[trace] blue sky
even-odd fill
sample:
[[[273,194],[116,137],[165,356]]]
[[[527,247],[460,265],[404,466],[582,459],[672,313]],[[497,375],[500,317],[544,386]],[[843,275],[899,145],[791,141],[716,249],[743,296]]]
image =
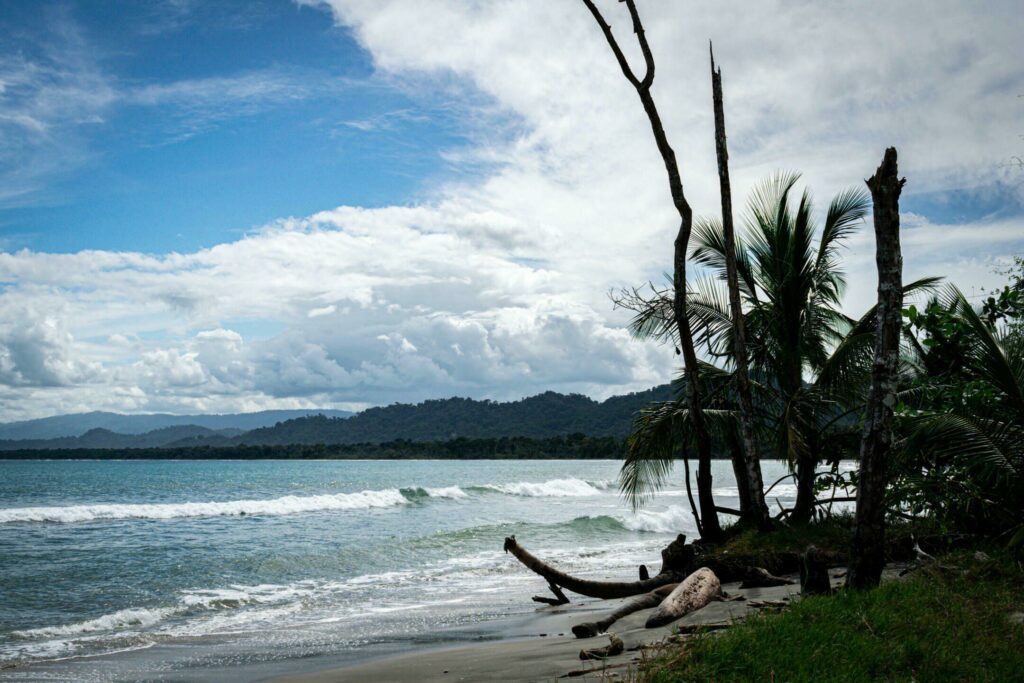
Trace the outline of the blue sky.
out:
[[[581,2],[450,0],[201,0],[8,2],[0,10],[0,421],[91,410],[197,413],[316,407],[351,408],[456,395],[510,400],[550,389],[602,397],[649,387],[672,377],[677,361],[671,349],[630,339],[626,313],[611,306],[608,291],[659,279],[669,267],[676,222],[647,120]],[[1020,59],[1021,14],[1018,0],[912,0],[902,3],[665,3],[639,3],[659,66],[653,91],[681,165],[688,198],[699,215],[719,210],[706,42],[713,39],[724,77],[733,189],[738,207],[756,182],[778,169],[798,169],[821,211],[832,195],[869,177],[887,146],[896,145],[907,182],[902,201],[905,278],[942,274],[971,294],[1000,285],[1008,259],[1024,252],[1024,170],[1011,162],[1024,154],[1024,64]],[[857,316],[874,300],[873,236],[867,222],[849,240],[843,263],[850,283],[843,308]],[[638,58],[620,2],[599,0],[631,60]]]
[[[300,216],[341,204],[373,207],[410,201],[430,182],[447,172],[438,151],[461,144],[459,120],[451,114],[441,92],[414,93],[375,76],[370,56],[327,12],[286,2],[148,3],[85,2],[52,4],[32,1],[5,3],[0,33],[5,55],[101,72],[111,87],[121,91],[84,121],[64,121],[50,133],[75,149],[67,163],[60,157],[61,148],[36,151],[58,157],[34,162],[53,166],[31,189],[0,204],[0,231],[6,247],[65,252],[87,249],[136,250],[146,252],[187,251],[236,239],[244,232],[284,216]],[[209,91],[219,79],[252,94],[225,102]],[[78,50],[79,64],[59,64],[68,48]],[[6,96],[20,97],[17,86]]]

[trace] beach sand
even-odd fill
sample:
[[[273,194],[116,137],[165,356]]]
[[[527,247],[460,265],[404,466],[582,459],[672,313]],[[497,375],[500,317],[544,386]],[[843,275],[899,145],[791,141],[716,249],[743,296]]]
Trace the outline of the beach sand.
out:
[[[643,628],[650,610],[638,612],[616,623],[611,630],[623,640],[626,649],[623,654],[603,660],[580,661],[579,650],[606,646],[610,640],[604,635],[589,639],[576,639],[570,631],[572,624],[595,620],[618,606],[622,601],[586,601],[565,606],[539,609],[536,617],[519,626],[520,634],[514,634],[507,640],[414,652],[345,667],[273,678],[274,683],[299,683],[358,682],[379,683],[395,681],[439,682],[458,681],[548,681],[565,677],[574,671],[573,680],[590,681],[627,678],[630,668],[634,670],[649,650],[640,648],[662,641],[680,626],[733,623],[758,610],[750,605],[751,601],[788,601],[799,595],[799,585],[740,590],[737,583],[722,585],[728,595],[743,595],[746,601],[716,602],[668,626],[652,629]],[[834,577],[840,570],[831,570],[834,585],[840,585],[842,580]]]

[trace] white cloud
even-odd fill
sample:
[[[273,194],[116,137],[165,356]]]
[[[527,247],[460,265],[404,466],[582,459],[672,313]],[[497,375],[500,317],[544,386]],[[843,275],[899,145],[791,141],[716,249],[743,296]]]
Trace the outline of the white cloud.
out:
[[[423,0],[331,0],[329,8],[371,54],[381,79],[415,90],[451,90],[468,95],[461,116],[472,144],[446,153],[447,163],[471,171],[433,189],[419,204],[378,208],[340,207],[305,218],[285,219],[234,242],[191,253],[155,255],[95,251],[61,255],[30,252],[0,253],[0,310],[25,311],[25,328],[43,340],[33,358],[16,339],[0,359],[0,407],[12,418],[78,409],[202,411],[382,403],[456,394],[510,398],[550,388],[606,395],[664,382],[676,362],[671,350],[633,342],[605,295],[610,288],[656,279],[668,268],[676,223],[660,162],[641,108],[584,7],[576,2],[459,3]],[[973,3],[788,4],[728,2],[705,6],[641,3],[659,66],[655,90],[671,140],[680,157],[687,191],[698,214],[718,208],[706,40],[713,37],[723,69],[736,203],[768,170],[798,167],[823,204],[833,192],[870,176],[887,144],[899,146],[908,199],[950,190],[1004,198],[1002,214],[963,224],[904,216],[907,278],[946,273],[963,285],[992,286],[1000,257],[1024,247],[1018,178],[1002,165],[1018,140],[1024,66],[1017,59],[1016,2],[988,3],[982,13]],[[851,314],[870,305],[874,290],[872,238],[867,225],[848,250]],[[601,4],[633,59],[638,57],[619,2]],[[151,90],[147,97],[163,100],[209,87],[206,83]],[[292,91],[242,85],[252,97],[289,98]],[[268,321],[275,327],[269,335],[244,331]],[[355,128],[387,125],[379,120],[350,122]]]

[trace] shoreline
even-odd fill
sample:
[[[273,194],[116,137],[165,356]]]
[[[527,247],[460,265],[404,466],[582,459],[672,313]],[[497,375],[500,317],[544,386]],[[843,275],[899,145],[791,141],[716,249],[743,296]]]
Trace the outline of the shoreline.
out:
[[[608,645],[607,635],[578,640],[571,634],[571,625],[590,619],[590,615],[607,613],[630,598],[607,601],[596,600],[556,607],[539,608],[531,626],[536,633],[471,644],[454,644],[377,658],[347,666],[299,671],[263,679],[275,683],[326,683],[336,681],[375,683],[394,680],[412,680],[430,682],[467,681],[546,681],[571,675],[580,680],[600,680],[603,676],[624,677],[641,663],[647,651],[656,647],[682,626],[705,626],[735,623],[760,610],[749,603],[760,601],[788,602],[799,595],[799,576],[783,575],[795,582],[790,585],[766,588],[739,589],[739,582],[723,584],[723,590],[732,595],[743,595],[744,601],[715,602],[669,625],[651,629],[643,628],[650,610],[637,612],[619,621],[611,630],[624,641],[625,649],[622,654],[602,660],[580,661],[579,651]],[[830,569],[833,586],[843,582],[835,576],[841,569]]]
[[[576,596],[569,605],[537,608],[535,612],[474,625],[417,633],[407,640],[375,644],[308,657],[287,657],[234,665],[224,660],[212,667],[206,656],[216,653],[217,639],[195,638],[124,651],[43,661],[0,670],[0,680],[37,681],[75,681],[85,672],[104,680],[215,681],[265,681],[271,683],[324,683],[336,681],[377,683],[402,680],[435,682],[468,681],[549,681],[572,673],[581,680],[599,680],[603,671],[623,676],[638,665],[648,647],[666,639],[680,626],[733,623],[757,611],[748,601],[787,601],[799,594],[799,584],[740,590],[737,583],[726,583],[722,588],[731,595],[743,595],[747,601],[715,602],[671,624],[653,629],[643,628],[650,610],[635,613],[619,621],[611,630],[626,644],[623,654],[603,660],[580,661],[579,650],[603,647],[610,642],[605,634],[584,640],[573,637],[571,626],[604,615],[631,598],[607,601]],[[168,655],[181,655],[183,649],[189,651],[185,661]],[[797,582],[798,576],[784,575]],[[197,666],[185,664],[190,658]]]

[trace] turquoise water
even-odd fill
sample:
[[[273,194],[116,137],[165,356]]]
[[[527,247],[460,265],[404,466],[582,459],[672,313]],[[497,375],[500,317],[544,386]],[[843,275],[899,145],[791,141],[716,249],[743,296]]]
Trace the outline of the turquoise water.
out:
[[[572,572],[599,577],[632,577],[641,562],[657,570],[660,549],[678,532],[693,536],[695,529],[681,485],[671,486],[635,514],[615,491],[619,461],[0,461],[0,667],[0,676],[76,680],[150,677],[155,669],[184,673],[315,657],[353,658],[377,648],[414,647],[449,639],[497,637],[499,620],[536,611],[528,596],[545,592],[543,582],[501,551],[503,537],[514,533],[525,546]],[[730,464],[715,462],[716,501],[726,506],[738,505]],[[765,477],[769,482],[786,472],[782,463],[766,462]],[[784,503],[792,499],[794,487],[782,485],[772,493]]]

